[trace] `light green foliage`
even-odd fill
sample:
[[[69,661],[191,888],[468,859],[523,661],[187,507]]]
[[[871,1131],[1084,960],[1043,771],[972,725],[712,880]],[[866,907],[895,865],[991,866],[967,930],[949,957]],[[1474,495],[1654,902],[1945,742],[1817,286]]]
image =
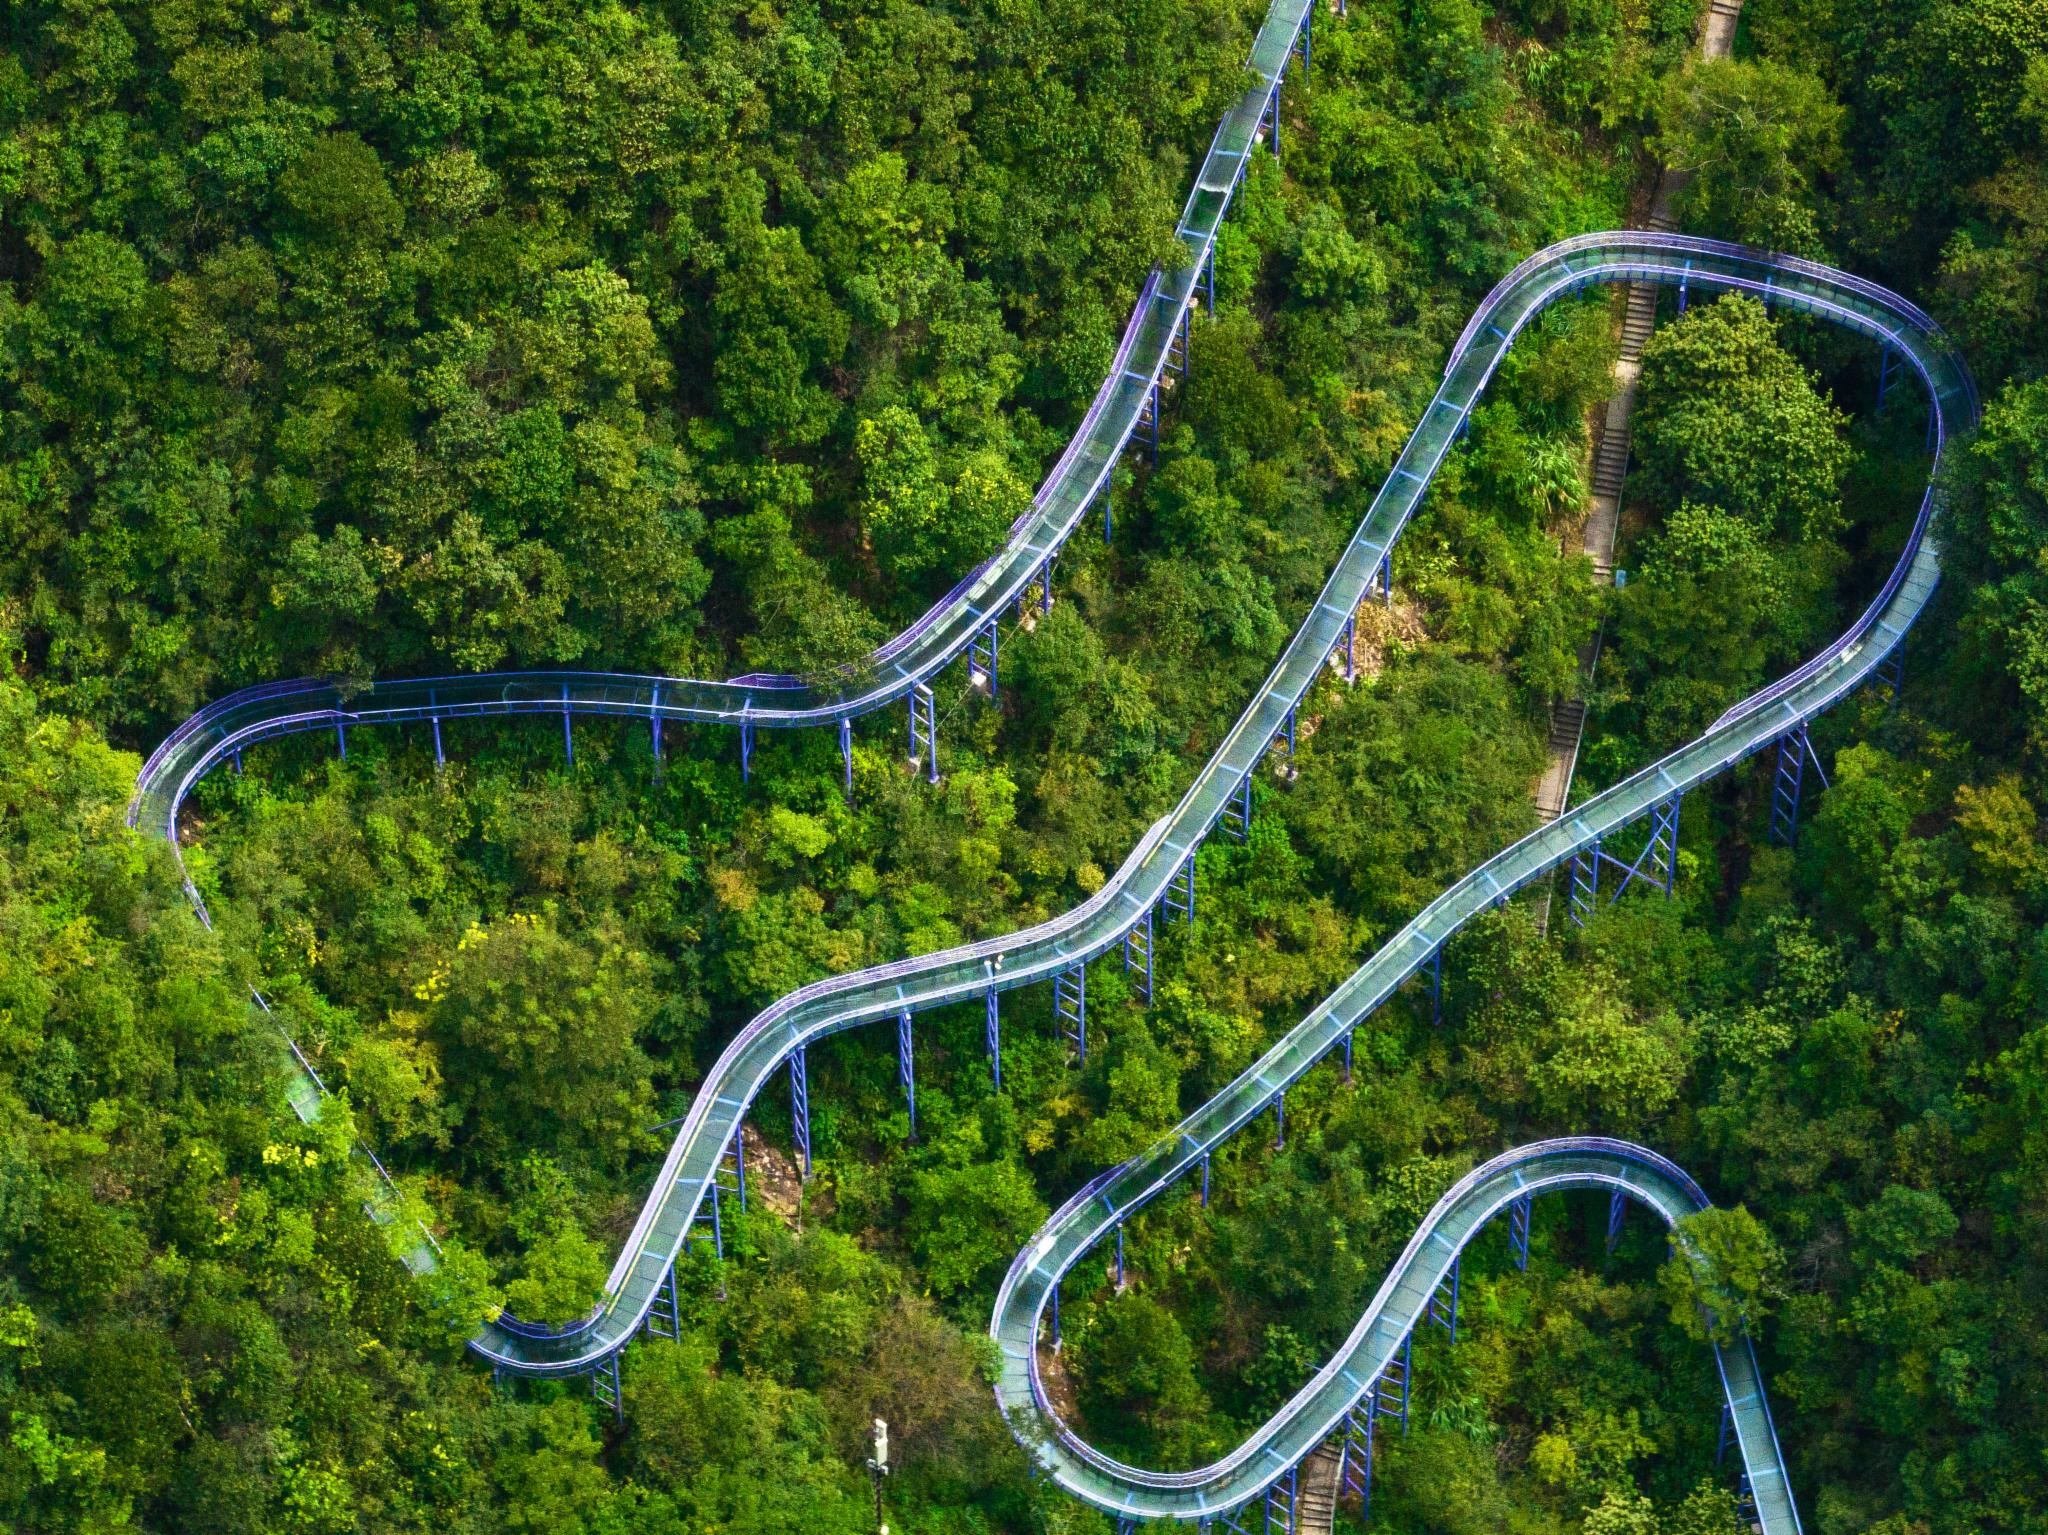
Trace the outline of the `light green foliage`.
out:
[[[1818,183],[1841,166],[1844,112],[1820,78],[1772,60],[1698,60],[1669,78],[1657,110],[1657,151],[1667,165],[1692,174],[1684,194],[1687,214],[1709,233],[1771,248],[1818,256],[1824,238],[1816,211]]]
[[[1813,541],[1840,530],[1839,497],[1850,450],[1842,438],[1846,420],[1798,361],[1781,345],[1768,313],[1753,296],[1735,295],[1697,308],[1655,334],[1644,352],[1643,397],[1636,420],[1636,448],[1640,469],[1652,492],[1670,507],[1689,501],[1714,507],[1751,522],[1761,531],[1796,541]]]
[[[974,1122],[967,1121],[960,1132],[938,1148],[942,1163],[912,1175],[905,1233],[917,1249],[931,1292],[944,1300],[972,1286],[978,1293],[990,1290],[1018,1248],[1027,1242],[1047,1212],[1025,1172],[1011,1161],[981,1161],[981,1138]]]
[[[430,1027],[441,1041],[452,1101],[466,1121],[473,1159],[497,1161],[503,1149],[483,1150],[516,1125],[519,1143],[610,1165],[640,1143],[643,1125],[653,1117],[647,1063],[635,1040],[636,1026],[654,1007],[639,957],[619,946],[563,933],[554,912],[515,915],[465,933],[446,967],[423,978],[419,986],[431,1008]]]
[[[1942,252],[1940,276],[1958,330],[1980,379],[2007,378],[2043,351],[2043,271],[2048,269],[2048,104],[2048,48],[2027,59],[2021,96],[2011,117],[1990,125],[2000,135],[2010,134],[2023,150],[1963,194],[1979,215],[1955,231]],[[1983,74],[1971,71],[1972,84],[1983,84]]]
[[[1644,1020],[1632,1016],[1622,1000],[1593,990],[1563,1019],[1542,1046],[1529,1074],[1535,1105],[1553,1120],[1634,1133],[1676,1101],[1685,1082],[1691,1049],[1687,1031],[1670,1015]]]
[[[1643,547],[1640,566],[1621,597],[1617,636],[1626,654],[1642,661],[1630,669],[1643,677],[1638,697],[1646,737],[1661,747],[1688,739],[1725,707],[1751,690],[1765,674],[1769,663],[1792,650],[1797,614],[1791,609],[1786,566],[1750,519],[1711,507],[1686,502],[1673,511],[1662,530]]]
[[[1659,1270],[1659,1286],[1669,1305],[1672,1322],[1695,1338],[1726,1343],[1761,1327],[1769,1316],[1781,1287],[1782,1256],[1770,1233],[1746,1208],[1712,1208],[1682,1219],[1673,1230],[1674,1253]]]
[[[520,1275],[506,1286],[504,1306],[524,1321],[556,1326],[584,1318],[600,1292],[609,1265],[576,1216],[575,1187],[553,1164],[540,1155],[529,1155],[521,1170],[527,1186],[517,1197],[512,1214],[512,1228],[523,1245]]]

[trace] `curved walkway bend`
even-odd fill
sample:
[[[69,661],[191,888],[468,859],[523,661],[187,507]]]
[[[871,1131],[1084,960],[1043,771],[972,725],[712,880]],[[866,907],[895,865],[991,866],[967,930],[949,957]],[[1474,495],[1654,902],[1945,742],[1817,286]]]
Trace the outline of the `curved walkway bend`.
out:
[[[380,681],[347,693],[327,679],[297,679],[258,685],[221,698],[184,721],[146,761],[129,808],[128,822],[177,843],[177,819],[184,799],[202,777],[252,744],[287,734],[508,714],[606,715],[727,724],[745,730],[838,724],[902,700],[967,651],[1033,586],[1051,581],[1051,563],[1100,493],[1151,402],[1156,411],[1160,382],[1212,258],[1215,238],[1261,134],[1261,123],[1277,102],[1288,60],[1309,27],[1312,0],[1273,0],[1246,63],[1250,83],[1216,129],[1176,228],[1187,264],[1147,277],[1107,375],[1069,443],[1000,549],[915,622],[860,663],[821,679],[760,672],[724,681],[572,671],[535,671]]]

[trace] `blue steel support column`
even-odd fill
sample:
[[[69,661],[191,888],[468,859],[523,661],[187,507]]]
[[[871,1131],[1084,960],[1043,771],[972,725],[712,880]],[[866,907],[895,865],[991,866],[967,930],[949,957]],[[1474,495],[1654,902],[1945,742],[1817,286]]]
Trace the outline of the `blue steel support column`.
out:
[[[1449,1274],[1432,1294],[1427,1309],[1427,1321],[1445,1328],[1453,1345],[1456,1341],[1462,1252],[1454,1260]]]
[[[431,717],[437,773],[445,766],[440,715],[436,711]],[[437,703],[434,693],[430,690],[430,709],[435,708]],[[237,751],[235,760],[237,773],[241,770],[240,755]]]
[[[1617,1188],[1611,1193],[1606,1236],[1606,1253],[1611,1256],[1617,1247],[1623,1231],[1627,1201],[1626,1195]]]
[[[1168,884],[1163,900],[1164,907],[1170,916],[1176,913],[1183,915],[1192,934],[1195,917],[1195,852],[1190,850]]]
[[[337,723],[336,728],[340,760],[347,761],[347,747],[345,729],[344,725]]]
[[[999,637],[997,620],[991,619],[983,632],[970,642],[968,654],[971,685],[978,687],[985,685],[988,696],[992,702],[999,697],[998,656]]]
[[[679,1300],[676,1287],[674,1267],[672,1262],[666,1270],[644,1325],[650,1335],[674,1340],[679,1339]]]
[[[1666,836],[1664,847],[1664,892],[1668,898],[1674,890],[1680,818],[1683,798],[1682,793],[1671,799],[1668,817],[1665,822]]]
[[[1356,612],[1346,619],[1342,641],[1345,659],[1343,676],[1347,683],[1354,683],[1356,679],[1355,640]]]
[[[1371,1395],[1373,1410],[1377,1416],[1400,1417],[1404,1436],[1408,1428],[1409,1406],[1409,1378],[1411,1373],[1413,1329],[1403,1339],[1399,1356],[1390,1360],[1373,1383]],[[1394,1400],[1394,1389],[1398,1385],[1398,1405]]]
[[[1604,855],[1623,871],[1608,904],[1616,903],[1647,864],[1668,897],[1672,892],[1675,876],[1682,793],[1653,807],[1650,813],[1651,827],[1647,840],[1633,863],[1624,863],[1610,855]]]
[[[916,1138],[916,1104],[915,1100],[912,1015],[907,1009],[900,1013],[898,1021],[899,1063],[899,1075],[905,1093],[909,1124],[908,1137],[914,1142]]]
[[[1210,1195],[1210,1156],[1206,1152],[1201,1159],[1201,1203],[1204,1210],[1208,1207]]]
[[[663,763],[662,734],[662,718],[660,714],[661,686],[656,684],[653,691],[650,715],[650,726],[651,748],[656,778],[661,776]]]
[[[620,1380],[618,1351],[614,1350],[603,1360],[593,1365],[590,1370],[591,1394],[597,1400],[612,1408],[616,1423],[622,1427],[624,1421]]]
[[[1275,1528],[1274,1516],[1277,1507],[1280,1515],[1278,1529],[1281,1535],[1293,1535],[1296,1529],[1295,1508],[1298,1489],[1298,1465],[1290,1467],[1283,1478],[1268,1487],[1264,1501],[1264,1535],[1273,1535]]]
[[[789,1055],[789,1069],[794,1143],[797,1151],[801,1177],[808,1177],[812,1170],[812,1151],[808,1105],[807,1072],[807,1047],[800,1045]]]
[[[1806,727],[1803,723],[1779,740],[1772,792],[1770,823],[1770,839],[1786,846],[1792,846],[1796,839],[1805,760],[1809,749]]]
[[[1053,1337],[1053,1346],[1056,1352],[1060,1349],[1062,1341],[1060,1310],[1060,1299],[1058,1282],[1056,1279],[1051,1291],[1050,1303]]]
[[[565,757],[568,765],[573,768],[574,762],[573,739],[568,685],[564,684],[562,688],[562,711],[565,751]]]
[[[1399,1411],[1404,1438],[1408,1434],[1412,1369],[1413,1332],[1412,1328],[1402,1342],[1400,1379],[1401,1395]]]
[[[1528,1265],[1529,1237],[1532,1196],[1524,1194],[1509,1205],[1510,1232],[1510,1245],[1518,1269],[1525,1272]]]
[[[1053,605],[1052,568],[1056,553],[1047,556],[1043,566],[1041,578],[1041,613],[1049,615]]]
[[[1876,409],[1881,412],[1884,406],[1892,373],[1893,353],[1889,345],[1880,349],[1880,369]]]
[[[1373,1397],[1369,1394],[1361,1404],[1362,1410],[1354,1408],[1347,1412],[1340,1442],[1338,1485],[1338,1498],[1355,1493],[1360,1498],[1362,1523],[1369,1517],[1373,1449],[1373,1429],[1376,1412]]]
[[[1391,608],[1391,548],[1383,554],[1379,572],[1379,577],[1383,606]]]
[[[926,764],[928,781],[934,784],[940,782],[937,760],[935,699],[928,685],[919,682],[908,696],[910,716],[910,757],[913,764],[920,761],[920,724],[923,728],[923,759]]]
[[[1728,1403],[1724,1400],[1721,1405],[1717,1443],[1716,1460],[1717,1466],[1723,1463],[1729,1443],[1734,1436],[1734,1427],[1732,1411]]]
[[[1276,1133],[1274,1149],[1278,1150],[1284,1148],[1285,1120],[1285,1092],[1284,1087],[1275,1097],[1274,1102]]]
[[[1204,260],[1199,277],[1204,293],[1207,316],[1213,319],[1214,313],[1214,249],[1213,244]]]
[[[1903,675],[1903,655],[1904,641],[1903,636],[1880,661],[1872,674],[1873,683],[1887,685],[1890,690],[1890,701],[1896,702],[1901,692]]]
[[[1153,999],[1153,961],[1155,908],[1148,908],[1140,924],[1136,925],[1123,939],[1123,972],[1127,977],[1132,973],[1134,958],[1139,962],[1139,980],[1136,988],[1144,1003],[1149,1006]]]
[[[1351,1085],[1353,1078],[1353,1055],[1356,1029],[1347,1030],[1343,1044],[1343,1077],[1346,1085]]]
[[[1115,1288],[1120,1292],[1125,1286],[1124,1226],[1120,1221],[1116,1227]]]
[[[853,772],[850,718],[842,717],[838,723],[839,737],[842,754],[844,778],[844,791],[847,802],[851,806],[853,798]]]
[[[753,728],[750,720],[743,717],[740,726],[740,737],[743,783],[750,781],[751,755],[753,747]]]
[[[991,1065],[993,1090],[1000,1093],[1001,1089],[1000,1031],[998,993],[992,989],[986,994],[985,1041]]]
[[[1298,36],[1297,45],[1302,61],[1302,77],[1304,92],[1310,88],[1311,78],[1312,29],[1314,9],[1312,2],[1304,14],[1301,31]]]
[[[1086,1058],[1086,968],[1084,962],[1054,976],[1055,1025],[1059,1036],[1072,1042],[1077,1050],[1077,1066],[1084,1066]]]
[[[1252,815],[1252,791],[1251,776],[1248,772],[1242,779],[1221,813],[1221,823],[1227,834],[1240,843],[1247,841]]]
[[[1602,855],[1597,839],[1588,852],[1575,855],[1569,867],[1568,915],[1573,924],[1584,928],[1597,902],[1599,886],[1599,872]]]
[[[1109,486],[1105,485],[1101,493],[1103,505],[1103,532],[1105,547],[1113,545],[1113,495]]]

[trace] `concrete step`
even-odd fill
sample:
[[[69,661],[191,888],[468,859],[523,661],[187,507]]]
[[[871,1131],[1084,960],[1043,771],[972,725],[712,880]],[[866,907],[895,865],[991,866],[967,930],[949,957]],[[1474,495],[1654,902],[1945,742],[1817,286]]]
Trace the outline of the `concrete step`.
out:
[[[1294,1522],[1296,1535],[1330,1535],[1334,1528],[1338,1489],[1339,1458],[1334,1447],[1326,1444],[1302,1463],[1298,1479]]]
[[[1586,713],[1586,705],[1582,700],[1572,699],[1559,704],[1552,713],[1549,743],[1553,750],[1564,751],[1573,747],[1581,737]]]

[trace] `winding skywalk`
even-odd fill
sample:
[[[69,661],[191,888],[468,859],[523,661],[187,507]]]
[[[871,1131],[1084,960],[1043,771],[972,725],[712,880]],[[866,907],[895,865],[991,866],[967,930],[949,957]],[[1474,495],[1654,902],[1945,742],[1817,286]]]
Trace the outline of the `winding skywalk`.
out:
[[[1255,697],[1173,810],[1150,827],[1113,878],[1073,911],[1010,935],[818,982],[779,1000],[742,1029],[720,1056],[681,1125],[590,1319],[555,1332],[504,1319],[483,1326],[469,1346],[498,1369],[533,1376],[616,1373],[617,1353],[657,1316],[685,1241],[716,1219],[720,1174],[748,1109],[783,1069],[799,1080],[808,1043],[869,1022],[897,1019],[907,1048],[911,1015],[937,1006],[986,1002],[993,1046],[998,992],[1073,975],[1142,926],[1192,872],[1193,851],[1227,814],[1248,816],[1250,779],[1327,663],[1347,650],[1355,611],[1385,575],[1392,548],[1513,340],[1549,304],[1603,282],[1657,282],[1693,292],[1742,291],[1851,329],[1900,357],[1926,388],[1935,453],[1977,413],[1973,381],[1932,319],[1884,288],[1812,263],[1690,237],[1627,231],[1568,239],[1525,260],[1481,303],[1451,352],[1443,382],[1309,613]],[[1591,1186],[1618,1189],[1672,1221],[1705,1203],[1681,1171],[1642,1149],[1591,1139],[1527,1147],[1476,1170],[1433,1211],[1339,1356],[1240,1448],[1207,1468],[1169,1475],[1121,1465],[1079,1440],[1046,1405],[1035,1343],[1058,1278],[1132,1212],[1201,1168],[1216,1146],[1270,1108],[1472,918],[1561,867],[1598,858],[1603,839],[1646,819],[1669,867],[1681,795],[1747,756],[1786,741],[1870,676],[1926,606],[1938,577],[1938,493],[1930,486],[1900,561],[1867,611],[1820,656],[1725,714],[1705,734],[1489,859],[1432,902],[1246,1072],[1146,1154],[1105,1173],[1061,1207],[1010,1269],[990,1328],[1005,1356],[996,1395],[1013,1428],[1059,1485],[1119,1517],[1213,1518],[1263,1498],[1369,1394],[1458,1250],[1516,1191]],[[240,692],[188,720],[144,765],[130,823],[176,844],[179,805],[204,774],[259,741],[310,730],[403,723],[463,715],[556,712],[719,720],[751,727],[840,723],[909,692],[974,643],[1049,568],[1141,418],[1156,426],[1158,373],[1176,347],[1216,230],[1263,119],[1272,118],[1284,64],[1307,26],[1307,0],[1277,0],[1253,50],[1254,85],[1219,129],[1181,224],[1191,264],[1147,282],[1112,374],[1010,545],[864,668],[825,683],[761,676],[721,683],[556,672],[389,683],[345,699],[326,683],[288,682]],[[1776,1535],[1799,1529],[1753,1355],[1746,1345],[1719,1353],[1736,1435],[1762,1527]],[[318,1109],[319,1081],[301,1055],[300,1113]]]
[[[188,718],[147,760],[129,810],[129,822],[177,843],[176,822],[183,800],[199,779],[252,744],[288,734],[335,730],[344,750],[349,729],[386,724],[432,723],[438,753],[444,720],[516,714],[607,715],[645,718],[657,734],[662,721],[714,722],[739,729],[744,763],[756,729],[836,725],[850,755],[849,721],[909,697],[914,735],[918,727],[920,690],[957,658],[980,646],[992,662],[998,621],[1035,588],[1048,601],[1055,556],[1100,496],[1120,455],[1142,426],[1157,441],[1162,375],[1175,363],[1185,366],[1189,310],[1203,291],[1213,300],[1212,260],[1215,238],[1251,155],[1264,143],[1278,151],[1278,102],[1288,61],[1297,52],[1308,61],[1311,0],[1274,0],[1246,61],[1250,83],[1216,129],[1175,231],[1187,260],[1147,277],[1107,375],[1071,439],[999,550],[910,626],[861,662],[819,678],[760,672],[722,681],[569,671],[534,671],[381,681],[347,692],[328,679],[299,679],[258,685],[222,698]]]
[[[990,1331],[1004,1352],[997,1397],[1013,1429],[1061,1487],[1121,1518],[1212,1519],[1268,1494],[1368,1396],[1465,1242],[1523,1186],[1609,1186],[1673,1220],[1704,1206],[1704,1196],[1679,1169],[1641,1149],[1604,1141],[1554,1142],[1510,1153],[1471,1174],[1433,1210],[1337,1357],[1235,1452],[1195,1472],[1164,1474],[1122,1465],[1086,1444],[1051,1411],[1040,1377],[1036,1339],[1059,1278],[1135,1210],[1201,1171],[1216,1147],[1279,1102],[1289,1086],[1330,1053],[1473,918],[1561,868],[1599,858],[1602,839],[1647,820],[1670,868],[1682,795],[1752,754],[1802,737],[1805,725],[1871,677],[1929,603],[1939,575],[1940,491],[1931,479],[1902,555],[1869,608],[1820,655],[1726,712],[1703,735],[1535,831],[1463,876],[1418,914],[1268,1052],[1148,1152],[1104,1174],[1060,1207],[1013,1264],[1000,1291]],[[1521,263],[1483,302],[1454,346],[1443,383],[1322,595],[1261,692],[1175,811],[1118,876],[1145,889],[1164,849],[1211,825],[1241,776],[1255,766],[1341,635],[1343,625],[1515,336],[1548,304],[1597,282],[1657,282],[1692,291],[1737,291],[1847,327],[1902,358],[1926,389],[1936,464],[1951,433],[1975,423],[1976,388],[1958,353],[1927,314],[1882,287],[1816,264],[1698,238],[1635,231],[1583,236],[1552,246]],[[1746,1344],[1717,1353],[1756,1520],[1771,1535],[1795,1535],[1800,1528],[1752,1349]]]
[[[1644,1206],[1669,1226],[1710,1206],[1706,1195],[1682,1169],[1652,1151],[1623,1141],[1588,1137],[1539,1142],[1507,1152],[1474,1169],[1442,1196],[1417,1229],[1354,1329],[1324,1368],[1269,1421],[1222,1460],[1190,1472],[1162,1473],[1117,1463],[1071,1433],[1048,1405],[1037,1368],[1038,1324],[1054,1283],[1112,1224],[1113,1184],[1148,1160],[1127,1164],[1075,1194],[1016,1260],[999,1294],[991,1330],[1005,1357],[996,1396],[1012,1428],[1063,1488],[1125,1521],[1221,1519],[1256,1506],[1271,1492],[1291,1486],[1291,1471],[1333,1438],[1348,1459],[1344,1480],[1360,1487],[1371,1464],[1355,1464],[1373,1417],[1389,1415],[1373,1388],[1392,1377],[1405,1405],[1407,1343],[1418,1328],[1438,1319],[1461,1253],[1489,1222],[1519,1203],[1524,1234],[1530,1202],[1539,1195],[1577,1189],[1599,1189]],[[1770,1533],[1800,1529],[1753,1347],[1745,1340],[1712,1349],[1730,1411],[1724,1420],[1740,1451],[1757,1524]],[[1292,1529],[1290,1500],[1283,1490],[1274,1497],[1275,1528]]]

